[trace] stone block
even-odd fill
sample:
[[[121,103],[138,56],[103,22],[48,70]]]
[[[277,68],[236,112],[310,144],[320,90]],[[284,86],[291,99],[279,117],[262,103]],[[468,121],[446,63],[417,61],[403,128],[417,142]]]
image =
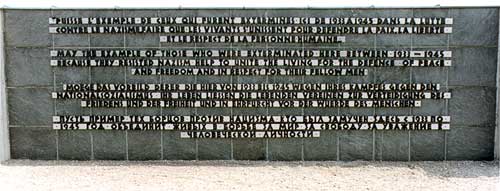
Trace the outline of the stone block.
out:
[[[354,34],[347,34],[345,35],[337,35],[340,36],[345,36],[345,42],[341,43],[340,43],[335,47],[343,47],[370,48],[375,48],[376,44],[376,39],[377,41],[376,35],[372,34],[364,34],[360,35]]]
[[[437,161],[444,160],[445,148],[445,131],[411,131],[410,134],[410,151],[411,161]]]
[[[266,151],[267,143],[265,139],[233,139],[233,156],[235,160],[266,160]]]
[[[229,139],[198,139],[198,160],[228,160],[232,159],[232,151],[231,140]]]
[[[95,48],[99,47],[103,47],[106,48],[110,47],[116,48],[125,47],[125,39],[126,41],[124,34],[106,34],[92,33],[94,34],[90,34],[90,46]]]
[[[128,160],[161,160],[162,154],[161,131],[128,131],[127,135],[128,145]]]
[[[320,138],[310,138],[304,139],[304,160],[309,161],[329,161],[337,159],[337,132],[332,130],[327,130],[325,131],[321,131]]]
[[[397,48],[405,48],[412,44],[412,38],[411,34],[377,34],[376,37],[376,47]]]
[[[303,77],[301,76],[269,76],[267,81],[269,82],[267,83],[303,83]]]
[[[245,115],[243,116],[249,115],[253,115],[258,116],[267,115],[267,108],[232,108],[231,111],[232,115]]]
[[[49,34],[49,24],[50,10],[5,10],[5,40],[5,45],[8,47],[48,47],[52,45],[52,41],[51,34]]]
[[[196,114],[199,115],[231,115],[231,108],[226,108],[222,107],[216,108],[200,107],[198,108],[190,108],[191,110],[195,110]]]
[[[373,131],[339,131],[338,134],[339,138],[340,150],[339,149],[340,160],[344,161],[361,160],[373,160]]]
[[[50,16],[55,17],[67,18],[70,17],[93,17],[91,16],[95,13],[93,11],[89,10],[59,10],[56,9],[49,11],[53,14]]]
[[[227,83],[231,83],[232,79],[231,76],[207,76],[204,75],[200,76],[196,76],[196,83],[205,84],[221,83],[219,84]]]
[[[268,115],[275,115],[279,116],[288,115],[302,115],[303,113],[303,109],[301,108],[291,108],[283,107],[281,108],[268,108]]]
[[[92,132],[93,140],[93,146],[94,158],[97,160],[127,160],[126,135],[125,131],[101,130],[97,130]]]
[[[159,47],[160,45],[160,34],[154,33],[147,33],[145,34],[126,34],[125,37],[125,46],[128,47]]]
[[[303,139],[297,138],[279,138],[275,139],[269,139],[268,144],[268,160],[273,161],[298,161],[303,160],[302,155],[303,157],[302,151],[303,147],[302,145]]]
[[[161,108],[127,108],[127,115],[131,115],[144,116],[148,115],[151,116],[157,116],[161,115]]]
[[[410,68],[406,67],[388,67],[386,68],[370,68],[369,72],[373,72],[375,76],[375,83],[410,83],[411,75],[411,73]]]
[[[450,68],[446,67],[415,67],[411,68],[411,82],[414,83],[435,83],[440,84],[442,89],[444,89],[447,83],[447,77],[446,72],[450,70]],[[452,60],[452,66],[456,64]]]
[[[7,87],[20,86],[49,86],[53,85],[53,73],[50,64],[49,54],[49,50],[44,48],[6,48],[6,68],[5,66],[6,73]]]
[[[57,150],[56,141],[57,137],[56,135],[56,131],[49,129],[41,127],[10,127],[9,130],[10,135],[11,155],[12,159],[23,159],[46,160],[53,160],[57,159]]]
[[[233,80],[235,83],[244,84],[253,84],[266,83],[268,79],[267,80],[266,76],[235,76],[234,75]]]
[[[55,115],[90,115],[90,108],[84,108],[80,107],[81,103],[82,102],[78,99],[61,99],[55,101]]]
[[[90,36],[92,35],[86,34],[53,34],[54,43],[54,47],[89,47],[90,45]]]
[[[95,68],[91,68],[91,83],[102,83],[117,84],[121,84],[125,83],[126,79],[124,74],[130,72],[125,70],[127,69],[123,67],[93,67]]]
[[[486,86],[495,87],[496,83],[497,54],[497,48],[475,47],[469,47],[465,48],[460,48],[452,49],[453,56],[452,67],[449,68],[449,85],[454,86]]]
[[[263,17],[267,16],[269,10],[261,9],[240,9],[238,10],[230,10],[230,12],[231,16],[236,17]]]
[[[495,99],[496,93],[494,88],[482,87],[475,87],[471,86],[469,87],[457,87],[451,89],[452,95],[452,99],[450,99],[448,107],[449,113],[451,117],[451,125],[468,126],[493,126],[495,123]]]
[[[447,139],[447,147],[446,160],[493,160],[494,153],[494,127],[453,127],[453,125],[448,134]]]
[[[127,109],[129,108],[106,108],[103,107],[99,108],[87,108],[91,110],[91,114],[94,115],[126,115]]]
[[[426,100],[422,100],[421,105],[421,107],[418,107],[412,108],[412,114],[415,115],[447,115],[448,112],[446,108],[446,100],[438,100],[428,99]],[[453,94],[452,97],[453,99]]]
[[[375,160],[394,161],[409,161],[409,131],[400,131],[394,130],[396,131],[377,131],[376,136],[375,145],[376,143],[375,152]]]
[[[453,25],[453,32],[450,38],[450,42],[449,42],[451,46],[496,46],[498,41],[498,8],[471,8],[469,9],[457,8],[450,10],[450,15],[454,20]]]
[[[357,108],[351,107],[353,108],[339,108],[338,116],[339,115],[361,115],[359,116],[368,115],[375,115],[376,109],[374,108]]]
[[[180,132],[168,131],[163,131],[162,135],[163,137],[163,153],[164,160],[197,160],[197,152],[196,154],[197,146],[196,139],[188,139],[180,137]]]
[[[376,108],[375,110],[375,114],[377,115],[386,116],[406,116],[410,115],[410,108]]]
[[[308,115],[323,116],[335,116],[339,114],[338,109],[339,108],[304,108],[304,115]]]
[[[411,36],[411,46],[414,48],[422,48],[430,46],[439,47],[447,47],[448,43],[448,39],[449,39],[451,35],[449,34],[415,34]],[[452,25],[449,26],[453,27]]]
[[[62,88],[64,84],[72,84],[85,83],[89,83],[90,81],[90,73],[91,69],[86,67],[54,67],[53,70],[55,75],[55,79],[57,88],[58,91],[62,91]]]
[[[190,9],[177,9],[173,10],[158,10],[157,13],[159,17],[192,17],[196,16],[196,10]]]
[[[176,84],[191,84],[196,83],[197,77],[198,76],[182,76],[178,75],[180,76],[160,76],[161,80],[159,80],[163,83]]]
[[[174,107],[170,108],[161,108],[161,114],[164,115],[196,115],[196,109],[192,108],[177,108]]]
[[[91,135],[90,131],[84,130],[59,130],[58,133],[58,147],[59,159],[64,160],[91,160],[92,154],[92,150]]]
[[[42,88],[12,88],[7,90],[8,100],[9,125],[52,125],[52,116],[54,113],[53,100],[51,100],[50,94],[51,90]]]
[[[338,76],[331,76],[325,75],[327,76],[303,76],[303,83],[323,83],[327,84],[332,83],[338,83],[340,77]],[[309,67],[310,69],[314,69],[314,67]]]

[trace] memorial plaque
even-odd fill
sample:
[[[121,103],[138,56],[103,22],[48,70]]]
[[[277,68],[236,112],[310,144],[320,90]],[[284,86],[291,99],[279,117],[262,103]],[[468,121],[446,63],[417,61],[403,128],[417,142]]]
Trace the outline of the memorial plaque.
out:
[[[78,11],[66,10],[42,11],[37,15],[27,10],[6,11],[7,72],[9,91],[9,112],[11,128],[42,126],[44,133],[56,136],[54,153],[52,148],[43,153],[54,159],[120,159],[125,160],[198,159],[305,160],[425,160],[490,159],[492,151],[492,131],[494,124],[495,82],[497,47],[489,45],[491,39],[498,40],[498,10],[484,8],[468,16],[468,9],[434,9],[346,10],[342,9],[266,10],[106,10]],[[25,153],[21,145],[26,138],[12,135],[14,158],[38,158]],[[29,30],[28,22],[36,22],[36,32],[15,34],[16,30]],[[25,49],[22,38],[41,46]],[[474,30],[491,30],[491,33],[473,36]],[[469,140],[473,146],[482,148],[463,147]],[[46,37],[52,42],[44,48]],[[470,141],[465,132],[473,132]],[[21,17],[26,13],[32,21]],[[35,55],[34,49],[45,53]]]
[[[273,76],[297,77],[318,76],[337,76],[348,79],[368,75],[371,69],[379,68],[400,67],[406,70],[412,67],[428,67],[429,70],[452,66],[452,51],[437,49],[408,50],[402,49],[381,50],[370,48],[333,49],[329,47],[346,42],[346,34],[359,36],[376,34],[401,35],[426,35],[447,34],[452,32],[453,19],[436,17],[411,18],[319,17],[51,17],[49,21],[49,32],[53,34],[113,34],[130,33],[134,34],[159,33],[159,43],[166,48],[70,49],[56,49],[49,51],[52,58],[50,64],[54,67],[85,67],[89,68],[114,67],[126,67],[128,74],[142,76],[161,75],[167,78],[171,76],[250,76],[254,78]],[[118,84],[106,83],[78,84],[63,84],[63,90],[51,93],[53,99],[76,99],[81,101],[81,107],[88,108],[283,108],[407,108],[422,107],[422,101],[429,99],[451,99],[451,92],[440,91],[441,84],[433,83],[256,83],[249,84],[237,83],[210,83],[162,83],[155,84],[129,83]],[[389,115],[356,116],[342,115],[262,115],[200,115],[178,116],[95,115],[85,116],[77,115],[53,116],[53,128],[59,130],[166,130],[181,131],[180,138],[311,138],[320,136],[321,131],[334,130],[449,130],[450,117],[437,115],[426,116],[414,115],[403,116]],[[231,48],[189,48],[189,43],[203,44],[222,43]],[[292,45],[292,47],[240,48],[249,44],[258,46],[272,44]],[[178,43],[182,50],[169,48],[171,43]],[[305,47],[305,43],[313,46]]]

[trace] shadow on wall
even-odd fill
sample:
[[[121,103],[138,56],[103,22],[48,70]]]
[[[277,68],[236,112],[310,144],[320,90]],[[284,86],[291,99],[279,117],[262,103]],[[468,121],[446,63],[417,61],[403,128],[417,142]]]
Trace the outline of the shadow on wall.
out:
[[[280,168],[288,168],[317,167],[324,168],[335,172],[343,169],[358,168],[361,172],[365,170],[397,170],[420,171],[430,176],[445,178],[449,177],[460,178],[493,177],[500,177],[499,161],[432,161],[410,162],[367,161],[357,161],[347,162],[331,161],[321,162],[311,161],[289,162],[250,161],[52,161],[30,160],[10,160],[2,162],[0,166],[23,166],[27,167],[54,166],[62,167],[66,166],[99,167],[126,167],[137,166],[154,168],[163,166],[192,167],[210,167],[233,168],[254,168],[267,167],[279,169]]]

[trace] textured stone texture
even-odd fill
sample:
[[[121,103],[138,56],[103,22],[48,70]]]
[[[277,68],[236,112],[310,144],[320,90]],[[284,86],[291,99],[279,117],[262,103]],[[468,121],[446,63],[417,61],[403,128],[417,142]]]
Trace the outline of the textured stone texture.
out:
[[[414,83],[434,83],[441,84],[441,88],[445,91],[446,91],[445,86],[447,83],[446,73],[451,69],[447,68],[441,68],[417,67],[413,67],[415,68],[411,68],[411,81]],[[453,68],[456,63],[452,61],[452,66]]]
[[[56,85],[57,90],[62,91],[63,84],[66,84],[89,83],[91,78],[91,70],[90,68],[80,67],[54,67],[53,69],[55,77]],[[51,86],[53,82],[51,80]]]
[[[340,160],[346,161],[355,160],[373,160],[373,131],[342,131],[338,132],[339,136],[339,140],[340,148],[339,150],[340,154]]]
[[[495,46],[494,48],[475,47],[473,48],[458,48],[450,49],[453,51],[453,55],[452,66],[449,71],[449,85],[456,86],[460,85],[463,86],[486,86],[495,87],[496,83],[496,70],[497,56],[498,50]]]
[[[234,139],[233,142],[233,158],[236,160],[266,160],[266,139]]]
[[[218,159],[257,160],[403,160],[474,160],[487,160],[492,159],[495,116],[498,25],[498,8],[419,9],[334,9],[274,10],[270,9],[220,10],[19,10],[5,10],[5,29],[7,92],[12,158],[82,160],[97,159],[136,160],[213,160]],[[305,76],[134,76],[129,72],[132,67],[114,68],[66,68],[49,66],[49,49],[60,48],[106,48],[156,47],[177,49],[186,48],[303,48],[352,49],[366,48],[387,49],[418,49],[453,50],[452,68],[369,68],[369,75],[361,77]],[[49,93],[55,90],[60,91],[64,83],[232,83],[440,83],[443,91],[452,91],[452,100],[424,100],[420,108],[303,108],[273,108],[269,109],[235,108],[155,108],[139,109],[79,108],[80,100],[52,100]],[[48,20],[49,16],[64,17],[118,17],[125,16],[136,17],[227,16],[270,16],[341,17],[453,17],[453,34],[421,35],[346,35],[347,42],[343,44],[242,44],[198,44],[159,43],[159,34],[105,34],[53,35],[48,33]],[[161,132],[65,131],[50,130],[51,118],[53,114],[61,115],[373,115],[450,115],[452,119],[451,130],[447,132],[439,131],[321,131],[321,138],[301,139],[181,139],[179,132],[165,131]]]
[[[161,132],[155,131],[145,131],[147,132],[139,131],[130,131],[127,133],[128,147],[128,160],[161,160],[161,151],[162,153],[161,144]]]
[[[302,145],[303,139],[297,138],[289,139],[279,138],[277,139],[269,139],[268,144],[268,160],[275,161],[293,161],[302,160]]]
[[[180,132],[165,131],[161,134],[163,134],[163,159],[168,160],[195,160],[197,156],[197,148],[196,139],[180,139]]]
[[[493,160],[494,138],[494,128],[488,127],[455,127],[448,133],[447,142],[447,160]]]
[[[53,77],[51,66],[49,65],[50,61],[49,55],[49,50],[42,48],[6,48],[6,71],[7,83],[8,87],[15,86],[48,86],[53,85]]]
[[[5,10],[5,45],[11,47],[46,47],[51,45],[51,36],[48,32],[49,22],[48,24],[48,19],[50,16],[50,11],[46,10]]]
[[[422,106],[418,108],[413,108],[412,111],[414,115],[446,115],[447,113],[446,104],[446,100],[424,100],[426,101],[422,102]]]
[[[454,20],[454,29],[450,39],[450,45],[475,46],[496,46],[498,42],[498,9],[494,8],[472,8],[468,9],[450,9],[450,15]]]
[[[66,160],[88,160],[92,159],[92,148],[91,135],[90,131],[78,131],[62,130],[58,132],[58,139],[59,159]]]
[[[376,145],[375,152],[375,156],[376,160],[395,161],[403,161],[408,160],[409,153],[409,143],[408,139],[409,135],[408,131],[382,131],[376,133],[376,137],[375,144]]]
[[[451,125],[472,126],[493,126],[495,123],[495,88],[477,87],[461,87],[459,88],[454,88],[451,90],[453,98],[449,102],[449,110],[451,118]]]
[[[412,161],[437,161],[445,159],[445,132],[421,131],[410,132],[410,141],[411,139],[410,146],[411,152],[410,156]]]
[[[11,155],[13,159],[29,159],[48,160],[52,160],[57,159],[56,132],[50,129],[39,127],[20,127],[12,128],[9,129],[10,133]]]
[[[375,78],[374,82],[377,83],[409,83],[410,81],[410,71],[408,68],[396,67],[388,67],[386,68],[373,68],[368,72],[374,72],[375,74]]]
[[[126,79],[125,73],[128,72],[125,67],[94,67],[92,68],[91,69],[91,77],[92,75],[91,82],[94,83],[113,83],[120,84],[125,83]]]
[[[318,161],[327,160],[336,160],[337,156],[337,131],[322,131],[320,137],[318,138],[304,139],[304,160]]]
[[[93,141],[93,146],[94,158],[97,160],[123,160],[127,159],[126,136],[126,132],[122,131],[109,131],[102,130],[98,131],[92,131]]]
[[[6,82],[5,61],[6,63],[5,54],[4,25],[4,11],[0,9],[0,49],[3,51],[0,51],[0,110],[4,112],[0,112],[0,161],[4,161],[11,158],[9,138],[9,133],[7,105],[7,99],[6,86],[7,86]]]
[[[199,139],[198,142],[198,159],[201,160],[229,160],[232,158],[231,153],[232,146],[231,145],[231,140],[229,139]]]
[[[51,125],[52,123],[53,108],[52,104],[53,102],[50,98],[50,90],[43,88],[13,88],[13,89],[7,89],[8,99],[9,125]]]

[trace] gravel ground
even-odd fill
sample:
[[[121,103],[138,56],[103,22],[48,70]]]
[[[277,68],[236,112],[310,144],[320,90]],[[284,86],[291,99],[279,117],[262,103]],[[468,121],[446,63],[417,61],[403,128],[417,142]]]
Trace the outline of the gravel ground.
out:
[[[500,190],[499,166],[498,161],[488,162],[455,161],[443,162],[367,162],[363,161],[345,162],[258,162],[236,161],[166,161],[144,162],[108,161],[46,161],[12,160],[0,164],[0,190],[117,190],[121,191],[126,190],[405,190],[462,190],[466,191],[477,190]]]

